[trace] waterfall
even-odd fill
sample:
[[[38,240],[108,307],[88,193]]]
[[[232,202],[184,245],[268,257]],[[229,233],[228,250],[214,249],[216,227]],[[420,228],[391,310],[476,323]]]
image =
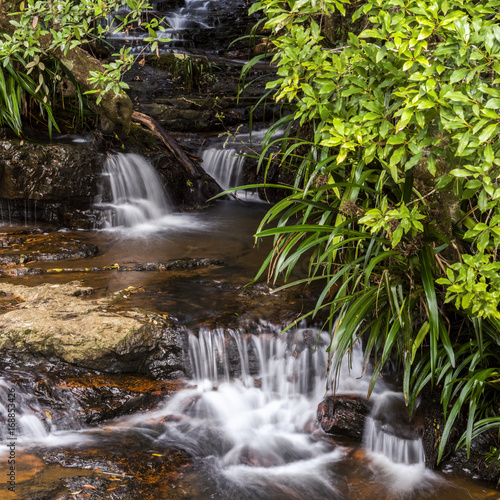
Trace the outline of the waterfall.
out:
[[[70,398],[65,401],[66,409],[63,417],[59,411],[42,407],[34,393],[24,389],[17,383],[8,382],[4,377],[0,377],[0,439],[1,443],[15,442],[21,446],[30,445],[37,443],[52,446],[63,445],[82,440],[74,430],[82,428],[80,424],[72,415],[71,409],[73,402]]]
[[[163,31],[156,30],[159,40],[170,38],[170,42],[159,42],[159,52],[169,52],[174,47],[188,49],[194,46],[191,33],[197,30],[214,28],[210,22],[210,5],[214,0],[185,0],[182,6],[173,7],[171,2],[159,0],[151,2],[153,9],[143,13],[144,19],[155,17],[159,19],[163,18],[161,24]],[[126,32],[110,33],[107,38],[113,44],[119,46],[127,43],[132,49],[132,53],[140,53],[144,47],[144,39],[150,35],[138,26]],[[108,25],[111,29],[116,28],[117,24],[115,17],[125,15],[128,9],[123,6],[120,10],[108,16]]]
[[[385,391],[377,397],[374,407],[366,421],[364,440],[364,447],[371,452],[381,454],[396,464],[424,464],[425,459],[421,439],[414,431],[407,415],[403,394],[391,391]]]
[[[246,164],[246,159],[244,154],[250,152],[254,154],[260,150],[264,139],[269,129],[265,128],[259,130],[255,130],[250,133],[237,133],[229,140],[223,142],[219,139],[213,139],[206,148],[201,150],[199,154],[202,158],[202,166],[204,170],[216,180],[223,189],[228,189],[245,184],[244,171]],[[247,198],[250,197],[255,201],[259,199],[257,194],[254,195],[247,190],[236,193],[243,193]],[[283,128],[274,131],[272,136],[273,140],[280,138],[284,132]]]
[[[243,167],[246,159],[235,149],[223,149],[215,147],[203,150],[202,155],[203,160],[202,165],[205,171],[215,179],[224,190],[241,185],[243,178]]]
[[[284,335],[264,325],[260,334],[252,335],[241,329],[203,329],[189,336],[189,354],[192,370],[192,384],[174,395],[163,408],[150,415],[150,419],[164,422],[163,432],[155,442],[155,446],[180,450],[189,456],[196,457],[210,484],[207,497],[226,499],[285,499],[347,498],[340,487],[342,480],[336,472],[348,455],[347,449],[332,444],[317,428],[316,407],[325,395],[327,358],[326,348],[330,343],[329,336],[314,329],[302,329]],[[391,445],[381,444],[376,451],[390,456],[382,466],[374,451],[367,458],[377,482],[380,477],[386,489],[397,496],[388,498],[404,498],[422,489],[431,488],[436,484],[435,477],[421,464],[415,441],[415,451],[407,441],[394,437]],[[362,371],[362,348],[356,343],[351,359],[343,364],[337,391],[366,395],[367,382],[358,379]],[[375,408],[368,422],[380,420],[392,399],[400,401],[400,395],[383,388],[383,392],[374,394]],[[364,444],[381,437],[377,430],[371,435],[369,422]],[[128,421],[137,427],[142,425],[143,416],[134,416]],[[400,478],[406,475],[412,478],[402,482]],[[389,423],[384,421],[381,425],[387,430]],[[396,417],[392,425],[395,431]]]
[[[292,499],[315,498],[338,498],[331,465],[343,457],[343,451],[320,439],[311,437],[310,428],[314,427],[316,404],[323,394],[326,371],[326,354],[324,348],[314,349],[319,332],[315,330],[301,329],[289,336],[280,336],[272,332],[252,336],[241,330],[202,330],[197,335],[191,334],[189,340],[193,374],[192,386],[175,394],[157,414],[166,424],[157,444],[166,447],[173,447],[200,459],[207,469],[212,484],[217,490],[212,498],[283,498]],[[141,422],[137,416],[136,425]]]
[[[108,157],[103,167],[102,180],[95,202],[97,208],[103,210],[107,227],[135,227],[148,222],[157,221],[173,210],[168,197],[162,185],[162,180],[150,163],[141,156],[134,154],[123,154],[119,153]]]
[[[111,422],[98,428],[70,432],[57,430],[47,412],[39,407],[35,397],[23,393],[17,384],[16,399],[17,433],[19,445],[67,446],[76,443],[103,443],[107,439],[116,440],[130,431],[148,451],[155,450],[161,457],[164,450],[175,450],[192,459],[196,490],[193,498],[293,500],[384,498],[394,500],[421,498],[442,498],[438,496],[419,496],[447,485],[431,471],[426,470],[416,449],[392,438],[380,437],[380,431],[401,432],[396,426],[403,425],[398,417],[403,402],[399,393],[387,390],[374,395],[376,401],[367,425],[364,447],[370,450],[366,455],[352,452],[324,435],[316,423],[316,406],[325,393],[328,335],[315,329],[300,328],[285,335],[264,325],[260,334],[252,335],[241,329],[202,329],[196,334],[189,334],[189,355],[193,381],[173,395],[157,410],[137,413]],[[341,368],[342,380],[338,387],[356,393],[361,347],[355,345],[351,369],[347,362]],[[0,395],[6,406],[0,405],[0,419],[3,441],[8,441],[8,418],[9,384],[0,378]],[[187,486],[190,480],[186,472]]]

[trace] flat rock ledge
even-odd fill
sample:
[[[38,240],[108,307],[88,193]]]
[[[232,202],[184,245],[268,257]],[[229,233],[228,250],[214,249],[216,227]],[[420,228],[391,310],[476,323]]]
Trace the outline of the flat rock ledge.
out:
[[[157,314],[136,310],[113,312],[110,298],[92,299],[81,297],[92,293],[93,289],[73,283],[57,285],[45,284],[34,287],[0,283],[0,295],[14,298],[18,304],[16,309],[0,315],[0,350],[11,349],[36,355],[54,361],[60,360],[81,367],[111,373],[143,373],[155,378],[174,379],[184,376],[183,368],[186,349],[186,334],[169,319]]]

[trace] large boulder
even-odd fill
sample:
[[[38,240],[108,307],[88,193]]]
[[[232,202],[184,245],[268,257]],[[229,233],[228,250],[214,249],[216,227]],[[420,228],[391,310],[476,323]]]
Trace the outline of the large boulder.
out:
[[[78,366],[110,373],[126,372],[131,373],[143,373],[156,378],[169,378],[174,379],[184,376],[184,357],[187,346],[185,334],[170,320],[162,316],[137,310],[115,311],[109,298],[87,300],[81,297],[93,290],[73,283],[61,285],[46,284],[35,287],[30,287],[1,283],[0,294],[14,296],[19,304],[16,309],[0,316],[0,350],[11,349],[27,352],[52,360],[59,360]]]

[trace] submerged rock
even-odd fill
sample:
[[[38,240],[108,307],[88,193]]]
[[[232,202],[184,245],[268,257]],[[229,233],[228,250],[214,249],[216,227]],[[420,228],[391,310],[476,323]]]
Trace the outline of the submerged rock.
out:
[[[82,300],[81,295],[92,293],[92,289],[72,283],[61,285],[46,284],[35,287],[28,287],[1,283],[0,291],[20,300],[19,307],[0,316],[0,349],[13,349],[42,356],[50,360],[59,360],[78,366],[110,373],[126,372],[147,374],[157,378],[178,378],[184,376],[184,353],[186,349],[186,335],[171,320],[161,315],[134,310],[115,312],[109,299]]]
[[[81,239],[69,238],[63,233],[41,234],[24,234],[20,233],[0,233],[0,265],[23,264],[28,262],[47,261],[56,261],[75,258],[86,258],[96,256],[98,249],[96,245],[82,241]]]

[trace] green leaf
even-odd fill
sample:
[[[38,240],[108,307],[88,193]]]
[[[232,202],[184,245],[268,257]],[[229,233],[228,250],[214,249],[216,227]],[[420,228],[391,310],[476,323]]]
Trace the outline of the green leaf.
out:
[[[488,140],[496,133],[497,133],[498,128],[498,124],[494,123],[487,126],[479,136],[479,142],[480,144]]]
[[[432,252],[429,248],[423,250],[419,253],[420,267],[422,281],[424,289],[428,312],[430,331],[430,354],[432,379],[434,379],[436,368],[438,352],[437,347],[438,343],[437,342],[440,336],[439,317],[439,313],[434,285],[434,278],[432,272],[433,259],[432,258]]]
[[[490,109],[500,109],[500,98],[492,98],[488,100],[485,105],[485,108]]]
[[[415,361],[415,356],[418,349],[422,343],[430,328],[429,323],[428,321],[425,321],[419,330],[412,346],[412,351],[411,362],[413,365],[414,359]]]
[[[457,91],[451,91],[447,93],[446,93],[444,97],[452,101],[456,101],[464,103],[468,103],[472,101],[462,93]]]
[[[461,68],[463,69],[458,69],[453,72],[450,78],[450,84],[456,83],[458,81],[463,80],[466,76],[468,74],[469,70],[468,68]]]
[[[478,206],[481,212],[485,212],[488,208],[488,196],[485,190],[482,190],[478,198]]]

